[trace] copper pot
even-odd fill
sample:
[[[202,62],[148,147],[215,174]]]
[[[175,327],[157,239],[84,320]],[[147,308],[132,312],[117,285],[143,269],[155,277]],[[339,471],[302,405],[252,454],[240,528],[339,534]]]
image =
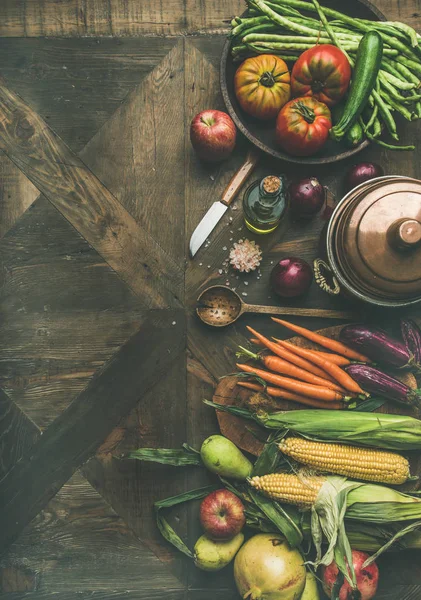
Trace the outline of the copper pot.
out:
[[[384,176],[366,182],[351,190],[337,205],[331,217],[326,233],[326,247],[329,264],[343,291],[352,297],[371,304],[388,307],[401,307],[413,305],[421,302],[421,181],[402,176]]]

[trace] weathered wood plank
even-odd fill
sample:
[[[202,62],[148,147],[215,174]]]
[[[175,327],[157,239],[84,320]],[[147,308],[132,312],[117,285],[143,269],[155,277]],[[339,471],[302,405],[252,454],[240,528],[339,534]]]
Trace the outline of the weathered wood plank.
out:
[[[36,37],[41,36],[134,36],[148,34],[177,34],[194,31],[219,29],[226,26],[225,20],[244,11],[244,6],[240,0],[231,0],[227,2],[216,0],[206,4],[192,0],[160,0],[156,3],[152,0],[144,0],[140,3],[135,0],[98,0],[86,3],[82,0],[69,0],[64,3],[58,3],[53,0],[23,0],[18,3],[13,0],[3,0],[0,7],[0,35],[13,37],[22,36]],[[421,8],[419,0],[411,0],[404,2],[393,0],[377,0],[376,4],[391,20],[400,19],[415,27],[421,27]]]
[[[41,197],[31,207],[15,226],[0,242],[0,281],[4,282],[0,290],[0,336],[3,342],[0,348],[0,385],[39,427],[44,428],[55,419],[86,386],[95,373],[139,328],[143,318],[142,303],[127,287],[118,276],[45,198]]]
[[[6,546],[17,537],[24,527],[45,505],[71,476],[74,470],[92,454],[122,416],[134,406],[142,395],[151,389],[178,356],[185,344],[185,326],[182,311],[150,311],[145,314],[140,331],[127,342],[111,361],[70,406],[57,418],[31,450],[0,482],[0,495],[3,501],[3,509],[0,515],[0,528],[2,532],[2,548]]]
[[[137,221],[178,264],[184,262],[184,240],[180,232],[184,232],[184,109],[183,96],[184,74],[183,40],[180,40],[164,59],[130,95],[121,107],[87,145],[80,154],[83,161],[101,180]]]
[[[94,591],[81,591],[75,592],[71,591],[53,592],[32,592],[22,593],[18,592],[14,593],[12,592],[2,594],[2,600],[185,600],[186,598],[184,590],[175,590],[167,588],[164,590],[149,590],[149,589],[133,591],[129,590],[119,591],[112,590]]]
[[[141,37],[133,39],[126,38],[78,39],[11,38],[2,40],[0,44],[0,57],[1,71],[11,89],[21,96],[75,152],[79,152],[119,107],[129,93],[155,68],[177,42],[176,38]]]
[[[142,541],[180,580],[185,581],[188,562],[162,538],[156,526],[153,504],[157,500],[178,494],[190,488],[191,470],[181,469],[132,460],[119,460],[115,458],[139,447],[162,447],[175,448],[180,447],[187,439],[186,426],[188,411],[185,400],[186,393],[185,359],[184,352],[173,364],[161,381],[148,392],[130,413],[127,418],[123,418],[101,446],[94,457],[83,467],[83,473],[88,480],[104,497],[107,501]],[[176,511],[177,519],[173,524],[183,539],[187,540],[187,514],[184,506]]]
[[[183,586],[156,557],[130,530],[126,524],[92,487],[78,471],[72,477],[34,520],[28,526],[19,538],[1,559],[0,568],[1,592],[28,590],[28,581],[32,578],[32,590],[38,593],[93,591],[143,591],[161,590],[166,588],[183,590]],[[8,578],[13,571],[24,571],[23,588],[16,587],[20,580],[12,581]]]
[[[122,206],[103,184],[29,106],[3,84],[0,88],[0,147],[50,201],[106,260],[111,267],[115,269],[131,289],[141,297],[146,306],[154,308],[179,305],[182,294],[183,270],[171,257],[164,253],[160,247]]]
[[[0,240],[6,233],[12,227],[39,195],[39,191],[28,179],[13,163],[9,158],[0,152]]]
[[[39,438],[39,431],[37,427],[0,388],[0,479],[6,475],[9,471],[31,448]]]

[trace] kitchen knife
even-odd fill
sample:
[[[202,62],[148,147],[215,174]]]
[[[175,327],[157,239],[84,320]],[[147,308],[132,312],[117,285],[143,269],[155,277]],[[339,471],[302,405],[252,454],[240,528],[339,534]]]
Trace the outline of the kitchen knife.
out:
[[[248,152],[245,161],[232,178],[224,191],[220,200],[213,203],[194,231],[191,237],[189,247],[192,259],[213,230],[237,195],[240,189],[257,164],[261,153],[253,147]]]

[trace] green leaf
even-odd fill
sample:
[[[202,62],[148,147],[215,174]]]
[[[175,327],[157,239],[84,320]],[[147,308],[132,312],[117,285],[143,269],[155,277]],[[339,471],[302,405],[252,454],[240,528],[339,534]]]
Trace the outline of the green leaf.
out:
[[[253,501],[275,527],[279,531],[284,535],[291,547],[296,547],[301,544],[303,537],[299,528],[288,513],[277,503],[263,496],[254,490],[250,488],[249,493]]]
[[[182,449],[163,449],[141,448],[131,452],[123,457],[127,459],[134,459],[142,461],[155,462],[162,464],[176,466],[189,466],[187,465],[203,466],[203,464],[199,453],[193,449],[186,445],[184,445]]]
[[[386,551],[397,541],[409,533],[413,532],[421,527],[421,521],[416,522],[411,524],[404,528],[403,528],[394,535],[376,552],[367,559],[363,565],[363,569],[364,568],[375,562],[380,555]]]
[[[283,436],[277,432],[271,434],[268,439],[261,454],[260,455],[254,465],[252,476],[259,476],[271,473],[276,472],[280,458],[280,454],[278,446],[279,441]]]
[[[386,403],[386,399],[382,398],[370,398],[356,405],[356,407],[349,410],[355,410],[359,412],[372,412],[382,406]]]
[[[161,510],[189,501],[202,499],[210,493],[220,488],[218,485],[211,485],[198,489],[189,491],[176,496],[171,497],[155,502],[154,506],[156,517],[157,526],[160,532],[165,539],[179,550],[190,558],[194,558],[193,554],[164,517],[161,512]]]

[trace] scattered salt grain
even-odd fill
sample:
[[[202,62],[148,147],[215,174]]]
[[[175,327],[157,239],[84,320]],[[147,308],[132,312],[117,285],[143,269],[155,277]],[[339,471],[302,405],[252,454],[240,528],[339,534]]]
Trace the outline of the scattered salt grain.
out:
[[[220,275],[224,272],[223,271],[222,269],[219,269],[218,272]]]
[[[242,296],[247,296],[248,294],[246,292],[242,292]]]
[[[248,285],[248,281],[244,281],[244,285],[248,286],[246,285]]]
[[[231,217],[229,217],[229,221],[232,222],[233,220],[233,218]]]
[[[227,246],[225,246],[221,249],[224,251],[228,250],[227,249]]]
[[[208,265],[207,268],[210,269],[211,267],[211,265]]]
[[[215,179],[216,178],[212,175],[210,175],[210,178],[213,182]]]
[[[202,261],[200,264],[199,262],[199,266],[202,266],[203,265]]]
[[[176,321],[173,321],[172,324],[173,326],[176,325]]]

